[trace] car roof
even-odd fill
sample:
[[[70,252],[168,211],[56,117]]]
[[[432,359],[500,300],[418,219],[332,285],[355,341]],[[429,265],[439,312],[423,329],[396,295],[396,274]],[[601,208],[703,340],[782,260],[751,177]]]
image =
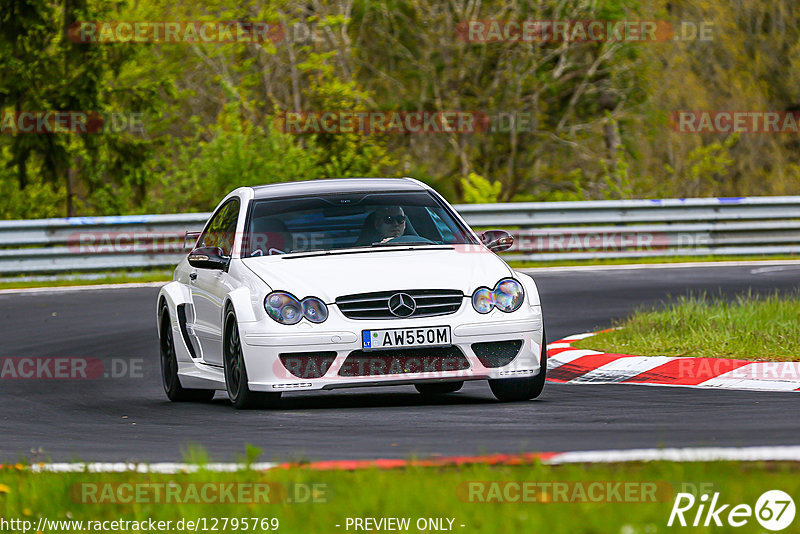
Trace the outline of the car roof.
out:
[[[426,191],[426,187],[418,182],[407,178],[344,178],[342,179],[323,179],[294,182],[286,182],[252,187],[255,199],[270,199],[303,196],[317,194],[341,194],[412,191]]]

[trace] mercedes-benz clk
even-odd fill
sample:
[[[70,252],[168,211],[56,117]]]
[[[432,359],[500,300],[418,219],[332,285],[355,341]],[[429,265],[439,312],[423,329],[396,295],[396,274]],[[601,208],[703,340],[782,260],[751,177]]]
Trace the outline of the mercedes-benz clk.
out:
[[[535,399],[543,390],[546,368],[545,335],[539,293],[532,277],[513,270],[495,253],[512,247],[513,237],[499,229],[477,234],[435,190],[412,178],[355,178],[307,181],[237,188],[221,201],[197,238],[194,249],[177,265],[173,280],[158,293],[157,313],[163,386],[171,401],[206,401],[224,389],[236,409],[274,404],[283,393],[366,386],[413,385],[422,395],[456,393],[466,381],[486,380],[495,396],[504,402]]]

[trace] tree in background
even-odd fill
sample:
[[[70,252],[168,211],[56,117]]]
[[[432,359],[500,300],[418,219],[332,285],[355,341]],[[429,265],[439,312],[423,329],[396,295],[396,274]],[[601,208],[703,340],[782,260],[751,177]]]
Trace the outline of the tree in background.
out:
[[[178,4],[161,0],[20,0],[0,4],[0,110],[90,110],[105,113],[144,113],[145,135],[125,132],[97,134],[0,135],[0,218],[20,218],[75,214],[107,214],[209,210],[222,194],[239,185],[328,177],[411,175],[428,182],[453,201],[568,200],[612,198],[800,193],[799,142],[788,135],[683,134],[669,130],[669,113],[675,110],[799,110],[800,6],[794,1],[720,0],[658,0],[646,3],[636,0],[503,2],[499,1],[437,3],[414,0],[204,0]],[[465,21],[486,20],[669,20],[678,29],[682,21],[713,24],[712,39],[659,42],[470,42],[462,37]],[[140,43],[79,44],[65,38],[65,29],[75,20],[178,21],[265,21],[285,25],[286,38],[272,42],[224,43]],[[423,134],[283,133],[280,117],[288,111],[473,111],[496,119],[488,132]]]
[[[21,0],[0,5],[0,80],[0,111],[15,113],[23,111],[86,111],[103,115],[152,111],[157,105],[157,88],[162,82],[154,76],[139,76],[145,49],[111,45],[99,46],[74,42],[66,38],[68,28],[77,20],[92,20],[109,16],[102,3],[89,3],[85,0],[64,0],[58,3],[41,0]],[[142,202],[146,195],[146,181],[140,170],[153,147],[152,143],[124,132],[105,132],[101,135],[78,135],[63,133],[33,134],[18,133],[1,139],[4,168],[3,187],[8,190],[10,174],[15,176],[19,195],[12,195],[11,200],[50,198],[46,206],[24,202],[33,213],[52,215],[60,207],[64,215],[74,215],[80,212],[125,211]],[[2,210],[7,213],[15,207],[6,203]],[[31,211],[20,211],[19,216],[30,216]],[[110,207],[101,203],[115,198]]]
[[[322,39],[308,39],[291,34],[277,42],[223,44],[209,43],[176,44],[160,46],[155,68],[173,75],[177,96],[167,98],[164,103],[172,118],[163,131],[173,149],[161,159],[152,179],[164,198],[176,194],[194,210],[208,210],[226,192],[237,186],[329,177],[377,176],[389,173],[393,161],[387,152],[386,139],[376,136],[316,133],[298,135],[283,133],[281,118],[287,111],[356,110],[366,109],[374,104],[368,91],[358,86],[352,67],[348,39],[348,17],[326,3],[274,3],[246,0],[235,3],[209,0],[192,7],[177,5],[143,11],[139,6],[124,15],[131,20],[176,20],[267,21],[290,29],[299,21],[313,26]],[[147,206],[150,211],[167,210],[169,202],[153,200]]]

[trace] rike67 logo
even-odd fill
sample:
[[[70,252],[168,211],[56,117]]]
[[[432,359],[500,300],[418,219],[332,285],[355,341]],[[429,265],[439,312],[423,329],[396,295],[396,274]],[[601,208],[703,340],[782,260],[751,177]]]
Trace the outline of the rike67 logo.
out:
[[[795,517],[796,512],[794,500],[785,492],[778,490],[770,490],[760,496],[753,507],[747,504],[725,504],[720,501],[720,493],[716,492],[710,497],[706,493],[697,498],[691,493],[678,493],[668,521],[667,526],[691,526],[696,527],[721,526],[725,524],[735,527],[743,527],[754,517],[763,528],[772,531],[782,531],[791,525]]]

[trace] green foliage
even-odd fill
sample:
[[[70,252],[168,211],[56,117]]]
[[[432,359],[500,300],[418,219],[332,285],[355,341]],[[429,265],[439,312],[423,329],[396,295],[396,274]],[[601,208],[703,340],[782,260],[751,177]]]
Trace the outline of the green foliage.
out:
[[[474,173],[470,173],[467,178],[462,178],[461,181],[464,194],[464,203],[495,203],[499,201],[502,185],[499,181],[491,181]]]
[[[634,188],[628,172],[630,166],[625,157],[624,154],[620,154],[613,163],[613,167],[608,165],[607,161],[601,160],[602,173],[601,177],[605,186],[604,193],[606,199],[620,199],[631,198],[634,194]]]
[[[139,66],[147,61],[146,47],[136,46],[78,44],[66,38],[65,30],[73,21],[115,19],[112,8],[107,3],[83,1],[56,3],[37,0],[21,0],[0,6],[0,20],[6,21],[0,36],[0,112],[35,111],[79,111],[105,114],[153,111],[157,105],[158,93],[168,82],[157,76],[142,76]],[[101,188],[113,189],[141,175],[138,171],[151,154],[151,142],[124,132],[105,131],[101,134],[62,134],[21,133],[2,140],[5,167],[14,168],[18,189],[26,189],[28,182],[55,184],[55,191],[63,191],[66,214],[101,213],[109,209],[109,193],[99,193],[94,202],[91,198]],[[129,210],[132,204],[112,204],[111,210]],[[139,183],[140,202],[146,191],[145,184]],[[29,217],[29,213],[18,209],[18,216]]]
[[[339,52],[335,50],[320,52],[315,51],[309,46],[304,46],[300,48],[305,59],[297,65],[298,70],[306,75],[307,85],[304,91],[307,101],[307,109],[313,112],[342,111],[349,112],[367,110],[371,99],[371,94],[358,86],[356,80],[347,80],[337,65],[339,58]],[[312,140],[320,149],[320,164],[324,175],[331,177],[349,177],[385,175],[385,170],[395,163],[387,153],[386,142],[382,135],[338,132],[313,134]],[[308,20],[317,24],[320,31],[339,32],[343,31],[348,21],[344,16],[333,16],[320,18],[312,17]]]
[[[696,196],[713,195],[718,191],[717,183],[728,175],[734,162],[733,158],[730,152],[739,139],[739,134],[734,134],[721,142],[716,140],[704,146],[699,146],[691,150],[683,167],[683,174],[677,177],[684,185],[688,189]],[[677,172],[667,164],[666,169],[668,173],[674,174]]]
[[[318,163],[320,150],[311,142],[305,148],[297,144],[291,135],[280,133],[269,124],[265,126],[255,125],[245,120],[239,112],[236,106],[231,104],[226,106],[218,116],[216,123],[207,128],[198,130],[191,142],[176,143],[177,161],[175,165],[165,164],[163,173],[159,176],[164,205],[154,201],[149,205],[157,211],[168,210],[177,197],[184,208],[200,211],[209,210],[226,194],[237,187],[300,180],[319,178],[321,168]]]
[[[19,189],[15,181],[6,176],[0,179],[0,219],[39,218],[49,218],[63,216],[64,212],[63,207],[64,191],[63,187],[57,187],[50,183],[44,183],[37,181],[30,181],[23,189]]]
[[[521,195],[516,196],[513,200],[518,201],[578,201],[586,199],[585,182],[583,174],[581,169],[574,169],[566,176],[566,180],[558,184],[559,188],[554,190],[545,192],[537,196],[531,195],[527,198]]]

